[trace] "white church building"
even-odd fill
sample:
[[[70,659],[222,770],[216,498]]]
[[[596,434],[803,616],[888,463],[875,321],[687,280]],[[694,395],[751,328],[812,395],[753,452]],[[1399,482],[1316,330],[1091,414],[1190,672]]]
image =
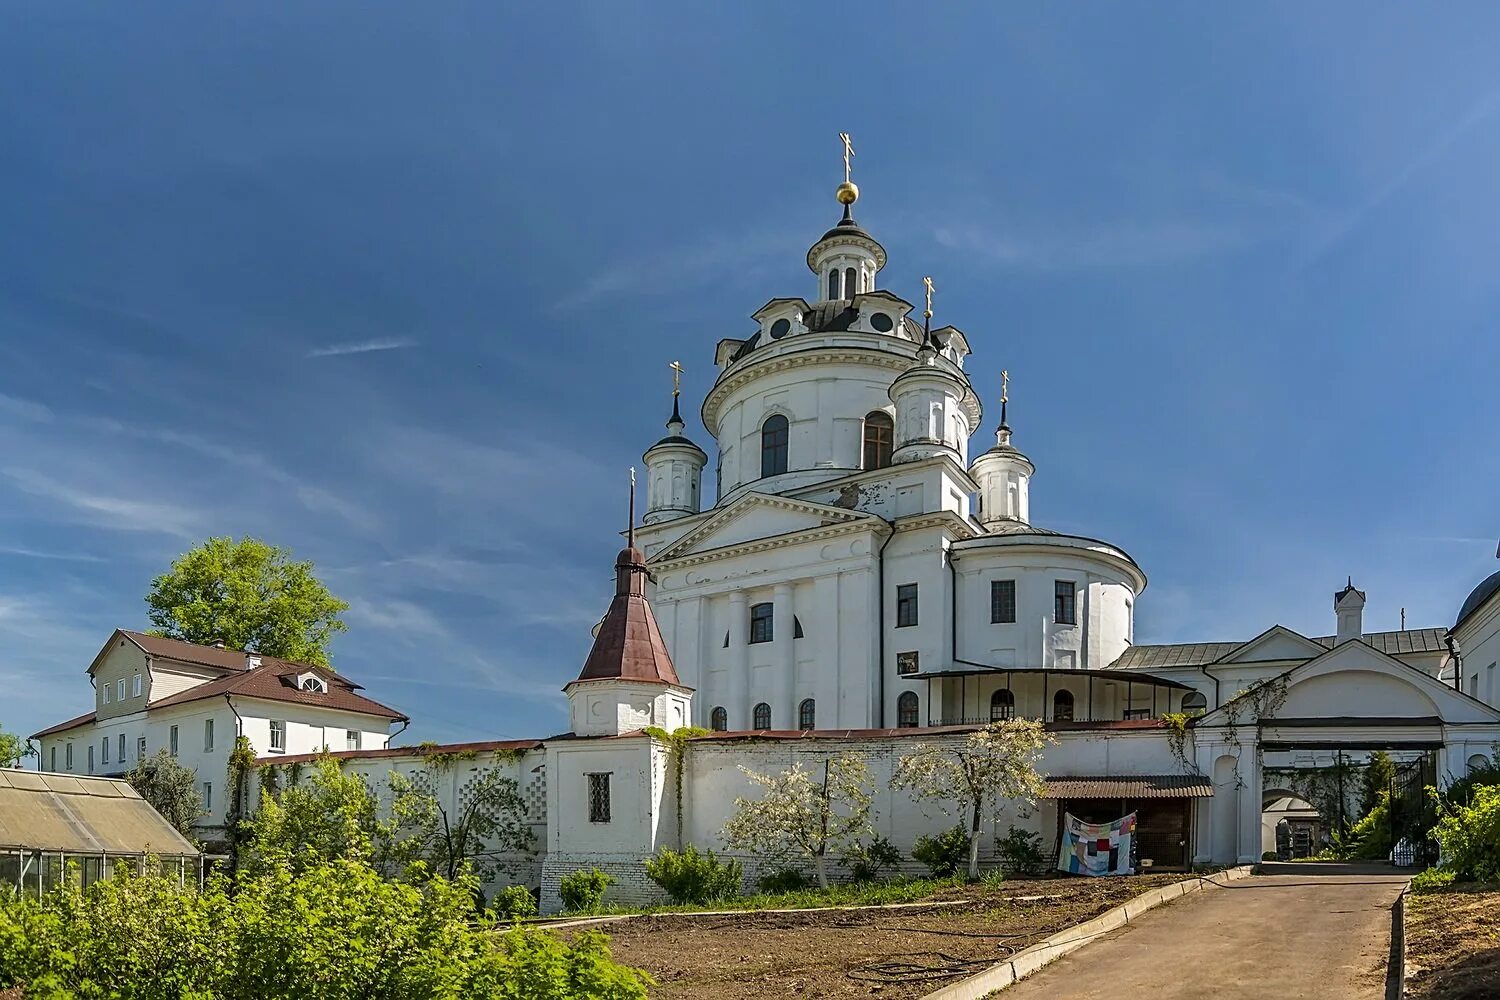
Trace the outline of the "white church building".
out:
[[[1267,799],[1285,799],[1268,770],[1383,749],[1426,761],[1441,782],[1461,775],[1500,745],[1500,573],[1476,587],[1452,627],[1365,633],[1362,594],[1352,583],[1335,593],[1330,635],[1306,637],[1279,626],[1224,642],[1136,646],[1132,619],[1148,577],[1122,546],[1034,524],[1029,485],[1037,470],[1010,427],[1004,396],[991,447],[969,452],[984,411],[965,371],[971,343],[955,326],[932,327],[930,285],[923,310],[879,285],[887,251],[851,215],[858,192],[847,180],[838,190],[844,216],[808,250],[809,296],[773,298],[753,314],[754,333],[716,345],[717,377],[700,410],[716,456],[714,506],[703,503],[707,450],[687,437],[676,394],[666,436],[645,452],[645,513],[616,562],[617,592],[581,673],[567,684],[571,732],[534,740],[465,744],[440,793],[459,801],[478,769],[503,768],[524,790],[537,853],[514,858],[513,879],[541,888],[545,909],[556,909],[559,877],[594,864],[617,876],[616,899],[646,899],[654,893],[640,862],[662,846],[722,848],[720,833],[737,797],[751,792],[740,765],[767,773],[841,752],[864,755],[876,782],[876,829],[902,850],[957,821],[887,786],[896,761],[916,742],[962,741],[976,727],[1013,716],[1041,719],[1055,740],[1042,761],[1049,789],[1039,804],[1005,803],[987,820],[983,858],[1012,826],[1036,831],[1051,851],[1063,811],[1099,822],[1137,811],[1141,857],[1161,869],[1259,860],[1267,847],[1262,814]],[[376,783],[390,770],[419,771],[431,750],[342,748],[335,755]],[[669,731],[702,727],[680,753],[645,728]],[[298,763],[308,757],[272,755],[256,742],[265,764]],[[1181,712],[1194,717],[1184,733],[1162,717]]]

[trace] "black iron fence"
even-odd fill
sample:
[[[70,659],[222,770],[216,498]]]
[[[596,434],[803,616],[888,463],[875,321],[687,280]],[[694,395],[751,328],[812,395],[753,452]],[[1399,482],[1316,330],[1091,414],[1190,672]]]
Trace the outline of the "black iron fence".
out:
[[[1437,820],[1436,804],[1427,789],[1437,786],[1436,755],[1429,753],[1416,760],[1398,765],[1390,784],[1389,818],[1391,826],[1392,862],[1401,867],[1425,867],[1437,862],[1438,846],[1431,834]]]

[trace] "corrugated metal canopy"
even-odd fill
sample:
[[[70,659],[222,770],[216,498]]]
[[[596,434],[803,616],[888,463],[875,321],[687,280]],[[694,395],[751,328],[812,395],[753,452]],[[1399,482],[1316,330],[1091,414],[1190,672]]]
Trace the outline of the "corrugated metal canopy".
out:
[[[200,852],[170,824],[126,782],[119,779],[0,769],[0,850],[22,847],[47,851],[86,854],[132,854],[151,853],[164,857],[197,856]]]
[[[1042,797],[1047,799],[1131,799],[1212,797],[1213,791],[1211,781],[1206,776],[1177,774],[1173,775],[1103,777],[1048,777]]]

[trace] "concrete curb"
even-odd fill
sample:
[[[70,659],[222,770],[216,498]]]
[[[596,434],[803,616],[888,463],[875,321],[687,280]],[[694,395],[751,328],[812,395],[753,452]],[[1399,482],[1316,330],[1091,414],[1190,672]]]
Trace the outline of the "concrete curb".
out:
[[[1392,906],[1391,945],[1386,978],[1386,1000],[1402,1000],[1406,995],[1406,906],[1411,887],[1409,881]]]
[[[1084,923],[1063,930],[995,965],[973,976],[923,996],[920,1000],[977,1000],[1009,986],[1104,934],[1135,921],[1144,913],[1166,902],[1197,891],[1208,885],[1223,886],[1252,875],[1252,866],[1244,865],[1204,877],[1196,877],[1146,892]]]

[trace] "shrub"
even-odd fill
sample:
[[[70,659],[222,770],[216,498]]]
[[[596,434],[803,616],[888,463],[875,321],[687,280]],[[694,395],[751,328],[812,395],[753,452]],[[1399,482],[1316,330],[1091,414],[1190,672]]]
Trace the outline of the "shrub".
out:
[[[492,903],[492,908],[496,916],[501,919],[510,920],[537,915],[538,909],[536,898],[528,887],[521,885],[511,885],[498,890]]]
[[[769,894],[779,894],[803,891],[812,885],[812,879],[802,872],[794,869],[784,869],[759,876],[757,884],[761,892]]]
[[[649,877],[664,890],[675,903],[700,904],[716,900],[732,898],[740,894],[743,886],[743,870],[740,861],[732,859],[721,861],[711,850],[701,853],[690,844],[680,852],[663,847],[656,856],[645,860],[644,865]]]
[[[1003,870],[1012,875],[1039,874],[1045,866],[1041,835],[1012,826],[1004,837],[997,839],[997,849]]]
[[[1336,837],[1336,848],[1341,858],[1359,860],[1384,860],[1389,857],[1393,846],[1390,810],[1390,792],[1386,790],[1376,793],[1376,805],[1341,837]]]
[[[426,880],[421,886],[386,880],[362,861],[324,862],[297,873],[286,870],[236,880],[215,879],[203,890],[179,884],[175,875],[122,873],[84,888],[71,886],[45,893],[40,901],[0,890],[0,995],[21,982],[31,1000],[111,997],[120,1000],[249,1000],[254,997],[303,997],[312,1000],[384,1000],[460,996],[474,1000],[644,1000],[650,980],[643,973],[613,963],[601,934],[580,935],[567,943],[543,931],[519,928],[503,933],[486,914],[474,915],[475,878]]]
[[[1001,868],[992,868],[985,872],[980,879],[981,884],[992,889],[998,889],[1004,884],[1006,877],[1005,871]]]
[[[1454,873],[1459,881],[1500,881],[1500,786],[1480,785],[1473,788],[1472,804],[1446,809],[1433,832],[1442,847],[1443,868]]]
[[[1267,862],[1273,862],[1278,860],[1279,856],[1276,851],[1265,851],[1262,855],[1262,861]]]
[[[596,867],[576,871],[560,880],[559,893],[566,912],[582,912],[598,908],[608,887],[615,882],[614,878]]]
[[[1413,889],[1420,891],[1440,889],[1450,885],[1456,880],[1454,871],[1437,868],[1431,868],[1415,874],[1410,883]]]
[[[1487,786],[1500,786],[1500,756],[1495,756],[1469,771],[1465,776],[1451,783],[1442,793],[1441,802],[1450,809],[1471,805],[1477,788]]]
[[[886,872],[894,871],[903,859],[899,851],[886,837],[876,836],[867,843],[857,843],[839,862],[848,870],[852,880],[856,882],[870,882],[879,880]]]
[[[969,836],[962,826],[958,825],[934,837],[926,835],[918,837],[912,849],[913,859],[926,865],[934,877],[951,877],[967,866],[969,851]]]

